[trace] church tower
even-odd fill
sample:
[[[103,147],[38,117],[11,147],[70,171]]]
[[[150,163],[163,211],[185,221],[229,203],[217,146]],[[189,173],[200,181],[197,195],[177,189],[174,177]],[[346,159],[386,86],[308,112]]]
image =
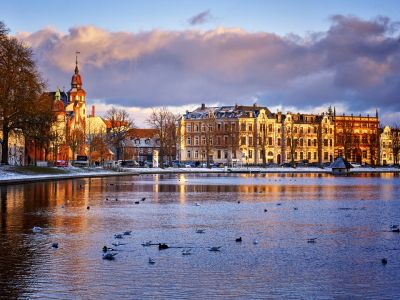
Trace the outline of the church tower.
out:
[[[75,130],[79,130],[83,136],[86,136],[86,93],[82,86],[82,80],[81,76],[79,72],[78,61],[78,56],[79,52],[76,52],[76,63],[74,73],[71,79],[71,87],[68,93],[68,103],[66,107],[67,119],[67,129],[70,133]],[[84,155],[86,151],[83,145],[78,151],[77,155]]]

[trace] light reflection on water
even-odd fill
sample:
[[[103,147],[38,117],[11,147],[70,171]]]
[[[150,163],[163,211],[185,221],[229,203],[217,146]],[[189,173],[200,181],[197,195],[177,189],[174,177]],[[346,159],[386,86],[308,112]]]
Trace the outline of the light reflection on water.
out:
[[[0,295],[6,298],[90,298],[99,297],[120,299],[127,298],[335,298],[396,298],[400,293],[399,265],[400,235],[388,231],[389,225],[400,223],[399,176],[391,174],[333,177],[325,174],[207,175],[182,175],[145,175],[137,177],[82,179],[9,186],[1,186],[0,261]],[[114,242],[113,234],[132,229],[132,235],[124,238],[114,261],[101,260],[101,248]],[[155,247],[142,247],[141,243],[149,240],[175,246],[193,247],[193,255],[183,256],[180,248],[160,251]],[[43,234],[34,234],[31,230],[36,225],[44,228]],[[208,252],[208,246],[222,246],[221,252]],[[379,260],[384,257],[388,258],[388,264],[384,267]],[[59,242],[59,249],[51,249],[51,242]],[[315,244],[306,243],[308,238],[318,238]],[[148,265],[148,257],[155,258],[155,265]],[[204,234],[194,233],[199,228],[206,229]],[[234,242],[239,235],[243,240],[242,244]],[[146,201],[134,204],[144,196]],[[252,244],[255,238],[259,244]]]

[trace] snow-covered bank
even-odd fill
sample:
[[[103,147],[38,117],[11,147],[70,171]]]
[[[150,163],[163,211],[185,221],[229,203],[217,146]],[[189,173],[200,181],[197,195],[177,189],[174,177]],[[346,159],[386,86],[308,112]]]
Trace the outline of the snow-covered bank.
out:
[[[20,167],[4,166],[0,168],[0,184],[25,183],[34,181],[55,180],[81,178],[119,176],[124,176],[146,174],[166,174],[189,173],[290,173],[321,173],[330,174],[332,170],[328,168],[305,167],[291,168],[270,167],[270,168],[253,167],[231,168],[167,168],[163,169],[159,168],[125,168],[118,171],[100,168],[80,168],[72,167],[62,168]],[[400,173],[400,168],[360,168],[351,168],[350,173]]]

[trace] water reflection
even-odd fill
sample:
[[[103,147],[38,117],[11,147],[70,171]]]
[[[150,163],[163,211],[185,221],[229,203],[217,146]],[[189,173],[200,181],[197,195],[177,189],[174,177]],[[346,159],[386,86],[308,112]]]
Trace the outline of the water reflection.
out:
[[[202,298],[225,297],[254,298],[261,295],[283,298],[315,298],[326,295],[335,297],[392,298],[400,293],[398,264],[399,236],[387,231],[388,225],[398,222],[400,184],[398,174],[381,174],[335,177],[324,174],[250,174],[240,175],[180,174],[176,175],[148,175],[133,177],[81,179],[7,186],[0,186],[1,203],[0,246],[0,290],[4,298],[46,298],[50,297],[75,298],[113,297],[118,298]],[[124,240],[127,244],[112,264],[101,260],[101,247],[114,241],[113,234],[128,229],[133,230],[133,236]],[[161,241],[176,245],[189,245],[195,247],[193,256],[183,258],[179,251],[159,251],[153,248],[145,249],[139,244],[148,240]],[[212,255],[205,248],[211,245],[222,245],[223,252]],[[33,234],[31,228],[38,225],[44,228],[44,234]],[[157,259],[154,268],[148,267],[147,260],[150,255]],[[388,257],[390,262],[384,269],[379,262],[382,256]],[[318,242],[311,246],[305,242],[308,237],[316,237]],[[60,248],[56,250],[50,248],[51,242],[60,242]],[[196,228],[205,228],[205,234],[194,234]],[[238,245],[233,240],[242,235],[244,242]],[[389,280],[392,284],[390,290],[384,287]],[[260,242],[255,246],[251,241],[255,238]],[[134,203],[145,196],[147,200]],[[201,203],[200,207],[194,206],[195,201]]]

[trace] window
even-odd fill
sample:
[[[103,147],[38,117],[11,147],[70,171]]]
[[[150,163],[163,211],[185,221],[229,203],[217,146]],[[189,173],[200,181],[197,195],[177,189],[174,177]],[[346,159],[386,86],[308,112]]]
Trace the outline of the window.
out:
[[[241,131],[246,131],[246,125],[247,124],[243,123],[241,125]]]
[[[268,156],[273,156],[273,152],[269,151],[268,154]]]
[[[241,145],[246,145],[246,137],[241,137]]]
[[[198,159],[198,151],[197,149],[194,153],[194,158],[197,159]]]
[[[317,158],[317,152],[314,152],[314,160],[318,159]]]
[[[308,139],[307,144],[309,146],[311,146],[311,139]]]
[[[367,157],[367,151],[364,150],[362,153],[363,158],[366,159]]]
[[[311,133],[311,129],[312,128],[308,127],[307,132],[310,133]]]
[[[287,158],[288,160],[292,158],[291,157],[290,153],[287,153]]]
[[[188,137],[187,140],[187,145],[191,145],[191,137]]]
[[[324,139],[324,147],[328,147],[328,139]]]
[[[206,152],[204,151],[202,151],[201,156],[202,159],[205,159],[206,157]]]
[[[300,160],[301,160],[305,159],[303,157],[303,152],[300,152]]]
[[[249,145],[253,145],[253,137],[249,137],[248,140],[249,138]]]
[[[318,146],[317,145],[317,139],[314,139],[314,147]]]
[[[199,138],[197,135],[195,138],[195,145],[199,145]]]
[[[324,160],[328,160],[328,152],[324,152]]]
[[[309,159],[307,160],[311,160],[311,152],[308,152],[307,158]]]
[[[210,145],[213,145],[213,138],[211,137],[210,136],[209,141]]]
[[[297,152],[295,152],[294,155],[294,160],[297,160]]]
[[[205,132],[205,126],[203,123],[201,126],[201,131],[204,132]]]
[[[224,136],[224,144],[227,145],[228,145],[228,136]]]
[[[252,158],[253,156],[253,151],[251,150],[249,150],[248,155],[249,158]]]
[[[318,128],[314,127],[314,133],[317,133],[317,129]]]
[[[204,136],[202,136],[202,145],[205,145],[206,143],[206,137]]]
[[[228,151],[224,151],[224,158],[227,159],[228,159]]]
[[[191,156],[191,152],[189,149],[187,152],[187,158],[189,158],[190,160]]]
[[[212,132],[213,130],[213,125],[209,125],[209,132]]]
[[[249,124],[249,131],[252,131],[253,129],[253,128],[252,124]]]
[[[332,128],[330,128],[329,132],[330,130],[330,134],[332,134]]]
[[[221,145],[221,138],[219,135],[217,138],[217,145]]]
[[[219,124],[218,122],[217,126],[217,130],[220,131],[222,127],[220,122]]]
[[[294,133],[297,133],[297,127],[294,127]]]
[[[329,141],[330,147],[334,146],[333,145],[333,140],[331,138]]]
[[[272,129],[272,124],[269,124],[268,127],[268,131],[270,132],[274,131]]]
[[[279,147],[280,145],[281,147],[281,139],[279,137],[277,141]]]
[[[198,132],[199,127],[196,123],[196,125],[194,125],[194,132]]]
[[[228,131],[228,124],[226,123],[224,124],[225,130],[226,131]]]
[[[231,130],[234,131],[236,130],[236,124],[235,123],[231,123]]]
[[[303,147],[303,140],[304,139],[300,138],[300,147]],[[302,158],[301,157],[301,159],[302,159]]]
[[[300,134],[303,134],[303,127],[300,127]]]
[[[217,158],[220,159],[221,159],[221,150],[218,150],[217,153]]]
[[[273,142],[272,137],[268,137],[268,144],[271,145],[272,145]]]

